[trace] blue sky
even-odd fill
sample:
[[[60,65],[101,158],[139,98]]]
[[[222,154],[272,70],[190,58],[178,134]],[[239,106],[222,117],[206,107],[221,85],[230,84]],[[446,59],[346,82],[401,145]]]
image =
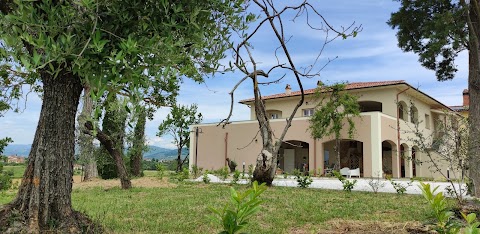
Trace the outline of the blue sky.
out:
[[[412,53],[404,53],[397,46],[396,31],[391,29],[385,22],[389,19],[391,13],[399,9],[399,3],[387,0],[365,0],[361,1],[341,0],[316,1],[316,9],[335,27],[347,26],[354,22],[362,25],[363,29],[356,38],[350,38],[346,40],[339,39],[327,45],[321,56],[317,68],[323,65],[329,59],[339,57],[323,69],[320,77],[303,80],[304,89],[314,88],[318,80],[328,83],[339,82],[353,82],[395,80],[404,80],[447,105],[462,105],[462,90],[467,88],[468,68],[468,60],[467,53],[463,52],[456,61],[459,71],[452,81],[440,82],[436,80],[434,72],[421,67],[418,61],[418,56]],[[234,85],[243,77],[238,72],[206,78],[205,84],[197,84],[188,80],[183,83],[178,101],[182,104],[198,103],[199,111],[204,115],[204,122],[217,122],[227,116],[229,110],[230,100],[229,93]],[[41,100],[34,94],[30,94],[26,103],[26,109],[21,113],[7,113],[0,121],[0,138],[7,136],[13,138],[15,144],[31,144],[38,120],[41,104]],[[287,35],[293,36],[288,44],[297,66],[304,66],[313,63],[326,35],[317,31],[310,30],[300,18],[296,23],[290,22],[291,15],[284,18]],[[254,39],[254,56],[262,69],[277,63],[273,52],[276,46],[273,36],[266,26]],[[170,109],[164,108],[157,111],[153,120],[148,122],[146,126],[146,133],[149,144],[170,148],[174,147],[169,136],[159,137],[155,136],[158,126],[168,113]],[[298,90],[294,78],[287,75],[279,84],[263,87],[262,95],[266,95],[283,92],[286,84],[291,84],[293,90]],[[235,101],[252,97],[253,93],[250,82],[246,81],[235,91]],[[239,104],[235,104],[232,120],[248,120],[250,115],[248,107]],[[275,73],[271,79],[284,73]]]

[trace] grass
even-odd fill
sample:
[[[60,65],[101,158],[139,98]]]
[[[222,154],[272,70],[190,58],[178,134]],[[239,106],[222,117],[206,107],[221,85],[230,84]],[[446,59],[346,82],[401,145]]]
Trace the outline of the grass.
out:
[[[13,171],[14,173],[13,178],[15,179],[22,178],[26,167],[25,165],[11,166],[13,165],[7,165],[2,169],[5,171]]]
[[[211,233],[218,232],[220,227],[216,224],[211,223],[207,217],[209,206],[220,208],[229,201],[229,186],[220,184],[180,183],[172,186],[156,188],[136,188],[126,191],[116,188],[107,189],[100,187],[74,189],[72,195],[73,205],[75,209],[86,213],[105,227],[109,233]],[[342,222],[347,221],[398,223],[404,224],[417,221],[422,222],[428,219],[429,215],[426,203],[422,197],[417,195],[401,195],[381,193],[377,194],[362,192],[345,193],[341,191],[279,187],[271,187],[261,196],[266,200],[261,206],[261,211],[247,227],[244,231],[251,233],[316,233],[329,226],[332,221]],[[14,198],[15,191],[11,191],[0,193],[0,204],[5,204]],[[238,185],[237,189],[242,190],[247,187]],[[157,183],[168,183],[166,179]]]

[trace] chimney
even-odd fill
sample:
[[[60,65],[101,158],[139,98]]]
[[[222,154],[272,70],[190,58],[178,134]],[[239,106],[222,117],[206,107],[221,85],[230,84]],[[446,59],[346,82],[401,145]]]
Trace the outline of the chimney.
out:
[[[468,89],[464,89],[463,94],[463,106],[469,106],[469,91]]]
[[[290,95],[291,93],[291,88],[289,84],[287,84],[285,88],[285,94]]]

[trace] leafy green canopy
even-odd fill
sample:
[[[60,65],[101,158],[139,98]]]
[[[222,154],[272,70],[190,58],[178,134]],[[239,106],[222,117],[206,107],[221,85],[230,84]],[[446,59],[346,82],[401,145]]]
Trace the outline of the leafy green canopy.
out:
[[[196,104],[190,106],[176,105],[171,108],[171,113],[167,115],[166,119],[159,125],[158,130],[157,136],[162,136],[166,134],[170,134],[173,138],[173,142],[180,150],[184,147],[189,147],[190,139],[190,131],[189,127],[194,124],[199,124],[203,118],[201,113],[196,114],[198,108]]]
[[[349,137],[353,136],[355,129],[355,125],[352,117],[359,116],[360,112],[359,105],[357,101],[358,97],[345,92],[345,84],[336,84],[329,87],[321,87],[317,88],[317,95],[319,96],[326,92],[329,92],[329,96],[325,96],[319,101],[311,118],[309,128],[313,138],[317,139],[334,134],[336,139],[340,139],[341,130],[344,128],[344,119],[346,119],[349,125],[348,132]]]
[[[0,88],[0,98],[7,99],[21,97],[23,84],[29,84],[41,91],[39,82],[43,76],[48,75],[60,78],[81,78],[85,84],[93,87],[91,96],[96,100],[107,91],[112,95],[120,93],[139,99],[144,99],[157,105],[163,105],[174,97],[178,90],[179,77],[185,76],[201,82],[204,73],[210,73],[219,69],[218,60],[224,57],[224,52],[229,46],[229,39],[232,29],[246,28],[247,16],[244,10],[244,0],[144,0],[140,1],[120,0],[69,0],[64,1],[50,0],[38,1],[0,0]]]
[[[398,46],[403,50],[407,52],[411,51],[419,55],[419,62],[428,69],[436,71],[437,79],[441,81],[453,78],[456,71],[455,59],[461,51],[468,48],[468,33],[466,17],[467,11],[462,6],[459,1],[441,0],[419,0],[415,1],[409,0],[397,0],[402,3],[399,11],[392,13],[389,21],[387,22],[393,29],[398,28],[397,36],[398,42]]]

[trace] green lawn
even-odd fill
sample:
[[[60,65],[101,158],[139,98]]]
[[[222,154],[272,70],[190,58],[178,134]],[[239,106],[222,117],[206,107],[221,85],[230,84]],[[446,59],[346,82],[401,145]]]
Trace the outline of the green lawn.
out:
[[[94,188],[74,189],[72,197],[75,209],[86,213],[99,222],[111,233],[215,233],[219,231],[219,226],[210,222],[206,215],[210,213],[207,208],[211,206],[220,207],[228,201],[229,185],[212,184],[208,185],[187,183],[165,188],[134,188],[125,192],[118,188],[106,189],[98,187]],[[415,221],[425,222],[428,218],[427,202],[420,196],[416,195],[376,194],[364,192],[358,192],[346,193],[342,191],[274,187],[267,190],[262,196],[266,201],[261,207],[261,211],[249,225],[245,231],[249,233],[316,233],[330,224],[324,222],[335,220],[355,221],[401,223],[406,224]],[[0,193],[0,204],[4,204],[13,199],[14,191]],[[236,188],[242,190],[244,185]]]
[[[8,165],[3,167],[4,171],[13,171],[14,173],[13,178],[22,178],[26,167],[25,165],[14,166]]]

